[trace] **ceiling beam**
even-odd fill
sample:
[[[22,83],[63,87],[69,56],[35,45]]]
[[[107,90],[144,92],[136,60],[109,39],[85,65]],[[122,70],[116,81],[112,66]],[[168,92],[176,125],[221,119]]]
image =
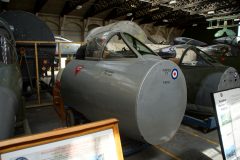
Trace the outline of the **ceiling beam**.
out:
[[[89,9],[88,11],[85,15],[84,17],[86,18],[88,17],[92,17],[103,12],[108,10],[112,10],[113,8],[118,6],[124,2],[124,0],[114,0],[110,1],[102,0],[100,2],[100,0],[96,3],[98,4],[93,5],[93,9],[92,7],[90,11]]]
[[[145,10],[145,11],[149,9],[150,6],[151,8],[151,4],[149,3],[147,3],[138,1],[136,2],[135,2],[131,4],[128,5],[128,10],[123,10],[114,16],[113,15],[112,19],[117,18],[122,16],[126,16],[128,12],[129,13],[132,13],[132,16],[130,16],[134,18],[136,16],[137,12],[144,10]],[[127,18],[129,18],[128,16]]]
[[[141,10],[140,10],[136,12],[135,13],[133,18],[135,19],[133,20],[140,20],[141,18],[141,21],[139,21],[143,24],[154,22],[156,20],[162,17],[162,16],[166,16],[168,14],[172,12],[172,9],[164,6],[158,5],[156,6],[152,6],[148,8]]]
[[[91,6],[84,15],[83,17],[85,18],[90,17],[92,17],[90,14],[95,11],[98,6],[99,5],[101,4],[99,4],[100,0],[95,0],[93,4],[91,4]]]
[[[217,16],[219,17],[220,16],[227,16],[235,14],[240,14],[240,7],[235,7],[237,8],[231,11],[222,12],[218,12],[213,15],[207,15],[204,17],[209,18]]]
[[[176,23],[178,20],[179,22],[186,21],[188,19],[190,14],[186,12],[180,10],[178,11],[174,11],[171,13],[165,16],[164,15],[161,19],[155,20],[157,21],[153,24],[156,26],[158,26],[164,24],[166,25],[170,23]],[[165,19],[168,22],[164,22]]]
[[[171,12],[164,12],[161,14],[157,14],[157,15],[152,17],[149,15],[143,18],[139,23],[139,24],[143,24],[152,23],[158,21],[158,20],[163,18],[167,16],[169,14],[171,14]]]
[[[49,0],[36,0],[34,7],[34,11],[35,15],[36,13],[41,11],[41,10],[48,1]]]
[[[140,1],[138,0],[129,0],[127,1],[126,1],[117,7],[116,8],[114,13],[112,12],[111,11],[109,15],[108,13],[108,16],[104,19],[106,20],[115,19],[119,17],[124,16],[128,13],[132,13],[135,12],[140,9],[144,7],[140,7],[143,5],[146,5],[146,3],[148,4],[150,3]]]
[[[63,16],[68,14],[74,10],[75,10],[78,5],[82,5],[87,2],[89,1],[87,0],[69,0],[67,1],[66,1],[64,6],[62,10],[60,15],[63,17]]]
[[[141,7],[138,7],[138,8],[131,11],[129,12],[133,13],[132,19],[133,18],[134,20],[138,20],[143,18],[149,13],[151,13],[148,11],[154,8],[158,8],[157,11],[158,9],[159,11],[159,7],[156,6],[154,7],[150,4],[146,4],[148,5],[141,5]],[[156,10],[154,11],[151,12],[156,12]],[[126,13],[125,14],[126,16]]]
[[[156,21],[165,17],[172,13],[172,10],[168,8],[165,7],[165,8],[160,7],[159,10],[155,11],[151,13],[149,13],[145,16],[140,18],[144,18],[138,23],[142,24],[151,23],[156,22]]]
[[[151,9],[159,7],[160,6],[155,7],[151,6],[148,6],[144,9],[136,11],[134,15],[134,19],[140,19],[144,17],[148,14]],[[154,13],[159,12],[156,10],[154,11],[151,12]]]
[[[183,10],[184,12],[184,9],[190,8],[196,6],[201,5],[205,3],[208,3],[210,1],[208,0],[197,0],[192,3],[188,3],[188,1],[184,1],[184,3],[180,5],[176,6],[173,7],[173,11],[179,10]]]
[[[198,15],[194,15],[188,16],[190,15],[184,15],[186,16],[182,16],[177,19],[171,21],[167,23],[164,23],[161,21],[156,22],[154,25],[155,26],[163,25],[164,24],[168,26],[169,27],[174,27],[183,28],[190,25],[203,23],[207,23],[205,17],[203,16]]]
[[[202,4],[202,5],[195,6],[190,8],[188,8],[184,11],[188,11],[191,15],[196,14],[200,14],[206,16],[207,16],[207,12],[211,11],[215,11],[222,10],[228,8],[235,7],[233,6],[238,6],[240,5],[240,1],[234,1],[224,0],[222,1],[214,1],[212,4],[211,2]],[[211,15],[214,16],[214,15],[215,14]]]

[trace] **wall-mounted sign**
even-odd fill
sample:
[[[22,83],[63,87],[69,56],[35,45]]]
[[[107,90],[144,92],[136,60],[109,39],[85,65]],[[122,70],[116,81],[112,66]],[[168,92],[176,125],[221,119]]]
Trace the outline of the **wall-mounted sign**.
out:
[[[216,109],[218,123],[219,125],[219,134],[223,156],[224,160],[236,160],[240,159],[240,88],[237,88],[229,90],[215,93],[214,92],[213,96]]]
[[[19,138],[6,141],[0,142],[0,146],[1,160],[80,160],[123,160],[120,140],[117,125],[117,120],[112,119],[112,120],[101,121],[96,123],[92,123],[75,127],[49,132],[46,133]]]

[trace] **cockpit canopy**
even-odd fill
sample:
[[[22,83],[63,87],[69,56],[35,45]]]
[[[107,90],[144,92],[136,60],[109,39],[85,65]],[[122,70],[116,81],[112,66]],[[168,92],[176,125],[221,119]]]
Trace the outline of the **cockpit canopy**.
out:
[[[96,28],[89,32],[89,33],[85,39],[85,45],[81,46],[81,47],[77,53],[76,57],[80,57],[76,59],[92,58],[97,59],[108,59],[131,58],[136,58],[141,57],[145,55],[149,55],[160,58],[160,57],[145,45],[148,41],[147,37],[142,29],[136,23],[128,21],[121,21],[119,22],[113,23],[106,26]],[[82,51],[85,54],[81,54]]]
[[[88,37],[86,44],[85,56],[86,58],[109,59],[130,58],[135,58],[140,57],[146,55],[152,55],[157,56],[155,53],[144,44],[136,38],[129,34],[124,32],[112,31],[105,31],[95,34],[94,36]]]
[[[160,49],[159,53],[158,54],[162,57],[173,61],[179,65],[184,66],[211,66],[215,63],[217,63],[217,61],[213,59],[213,58],[209,56],[204,52],[198,48],[194,46],[188,45],[174,45],[176,46],[172,46]]]
[[[100,33],[104,33],[109,32],[107,33],[114,32],[122,32],[127,33],[133,36],[142,42],[145,43],[149,42],[149,41],[145,33],[140,26],[133,22],[129,21],[120,21],[102,27],[98,27],[90,31],[88,35],[87,35],[85,39],[86,41],[90,40],[95,37],[95,35]]]

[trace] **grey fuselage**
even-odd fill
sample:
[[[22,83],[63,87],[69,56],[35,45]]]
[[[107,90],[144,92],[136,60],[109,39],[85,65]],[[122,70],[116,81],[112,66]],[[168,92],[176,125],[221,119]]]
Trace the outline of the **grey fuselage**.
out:
[[[225,66],[219,63],[199,49],[193,46],[187,45],[177,45],[175,46],[170,46],[175,48],[176,54],[169,53],[169,56],[174,55],[174,57],[169,58],[178,64],[184,74],[186,80],[187,86],[188,98],[187,112],[196,114],[205,115],[214,115],[215,113],[211,98],[211,93],[229,89],[235,88],[240,86],[240,79],[238,73],[236,69],[231,67]],[[195,57],[191,56],[188,55],[195,55]],[[196,60],[190,60],[195,59]]]
[[[151,144],[159,144],[167,141],[173,137],[179,127],[185,111],[187,93],[185,79],[179,67],[170,61],[161,59],[158,55],[142,55],[132,46],[129,43],[123,34],[116,32],[106,38],[106,44],[115,34],[119,34],[125,43],[136,56],[135,58],[128,58],[124,57],[105,59],[103,57],[103,52],[96,58],[87,58],[84,60],[73,60],[67,65],[62,74],[61,81],[61,93],[63,97],[65,105],[73,108],[82,113],[89,119],[95,121],[114,117],[119,119],[120,132],[126,136],[134,139],[147,142]],[[117,47],[122,46],[118,43]],[[109,45],[105,44],[103,48]],[[125,55],[127,51],[123,51]]]
[[[21,98],[22,80],[20,70],[17,63],[17,56],[14,46],[15,48],[15,42],[12,34],[7,24],[4,20],[0,19],[0,27],[1,25],[0,34],[0,43],[1,47],[0,56],[0,140],[6,139],[12,136],[14,132],[14,128],[16,116],[18,109],[21,104]]]

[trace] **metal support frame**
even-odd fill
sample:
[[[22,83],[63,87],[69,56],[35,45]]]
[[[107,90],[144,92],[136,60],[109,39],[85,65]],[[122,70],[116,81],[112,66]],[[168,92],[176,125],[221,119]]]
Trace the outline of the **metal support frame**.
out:
[[[60,43],[57,43],[58,48],[58,52],[59,62],[59,66],[58,66],[60,71],[61,67],[61,50]]]
[[[35,65],[36,69],[36,84],[37,92],[38,104],[42,103],[41,102],[40,92],[40,88],[39,84],[40,86],[39,81],[39,73],[38,60],[38,56],[37,43],[33,44],[35,45],[35,63],[36,67]]]
[[[190,126],[202,128],[205,133],[209,131],[210,130],[217,128],[216,118],[213,116],[207,117],[209,118],[201,119],[191,116],[187,115],[184,115],[183,122],[182,120],[183,124],[191,125]]]
[[[47,41],[16,41],[17,44],[34,44],[35,61],[36,77],[36,81],[37,97],[37,104],[32,105],[28,107],[27,105],[26,108],[30,108],[39,107],[49,106],[53,104],[47,103],[41,104],[40,86],[39,72],[39,68],[38,53],[38,45],[43,44],[57,44],[58,46],[59,67],[58,65],[59,70],[61,67],[61,53],[60,44],[65,43],[69,43],[80,44],[81,46],[82,42],[63,42]]]
[[[209,27],[206,28],[209,29],[214,29],[228,27],[232,27],[239,26],[239,24],[240,26],[239,21],[234,21],[234,19],[238,19],[240,18],[240,14],[236,15],[228,16],[219,17],[215,17],[207,19],[206,21],[209,22]],[[222,21],[222,25],[221,23]]]

